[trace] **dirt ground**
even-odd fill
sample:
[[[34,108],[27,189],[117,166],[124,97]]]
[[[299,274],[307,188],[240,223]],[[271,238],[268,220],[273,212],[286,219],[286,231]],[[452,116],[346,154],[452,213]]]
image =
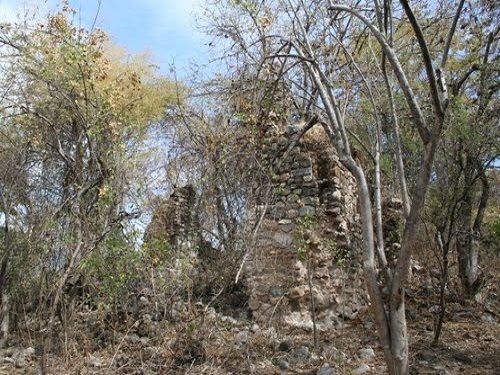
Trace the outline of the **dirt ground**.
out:
[[[353,320],[345,321],[344,327],[318,334],[318,348],[314,349],[312,333],[275,326],[262,326],[254,330],[255,323],[251,321],[230,319],[218,313],[194,325],[192,321],[169,323],[158,329],[156,337],[151,337],[147,344],[119,339],[111,344],[95,350],[80,352],[82,345],[73,344],[64,358],[48,357],[49,374],[55,375],[64,374],[204,374],[223,375],[250,374],[261,375],[286,374],[323,375],[319,370],[327,364],[332,371],[324,374],[357,374],[361,366],[365,366],[365,374],[386,374],[386,369],[370,311],[364,311]],[[423,286],[417,275],[411,289],[407,291],[407,314],[410,343],[410,374],[424,374],[447,375],[462,374],[481,375],[485,374],[500,375],[500,303],[496,265],[482,291],[480,301],[466,301],[457,296],[447,295],[447,313],[439,345],[432,346],[437,296]],[[18,368],[6,358],[0,358],[0,374],[30,375],[41,374],[39,364],[40,358],[35,356],[25,367]],[[248,342],[239,348],[234,345],[235,335],[242,331],[249,333]],[[294,350],[305,347],[309,349],[306,359],[293,361]],[[359,358],[360,349],[372,348],[376,355],[368,360]],[[292,350],[288,352],[279,348],[285,338],[291,342]],[[286,370],[279,368],[284,361],[289,365]],[[121,331],[121,337],[128,333]]]

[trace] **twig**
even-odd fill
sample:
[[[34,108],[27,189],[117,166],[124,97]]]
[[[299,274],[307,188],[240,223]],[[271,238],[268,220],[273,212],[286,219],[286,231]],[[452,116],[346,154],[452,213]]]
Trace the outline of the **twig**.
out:
[[[268,322],[269,327],[271,324],[272,319],[277,308],[280,303],[284,298],[284,297],[288,295],[288,293],[285,293],[280,297],[273,308],[271,315]]]
[[[254,228],[252,235],[252,244],[253,244],[257,233],[261,225],[267,210],[267,203],[266,203],[262,210],[260,217]],[[250,254],[253,247],[254,246],[249,246],[251,247],[248,247],[244,255],[236,276],[235,279],[235,284],[237,284],[239,280],[243,267]]]
[[[139,322],[139,320],[136,320],[133,325],[130,326],[123,337],[122,338],[113,356],[106,372],[108,374],[109,374],[112,366],[118,353],[122,346],[127,336],[131,330],[133,328],[138,326]]]

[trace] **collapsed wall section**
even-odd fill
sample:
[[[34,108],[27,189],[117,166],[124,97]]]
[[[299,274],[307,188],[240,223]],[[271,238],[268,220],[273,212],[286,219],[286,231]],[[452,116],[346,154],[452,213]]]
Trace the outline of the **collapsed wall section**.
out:
[[[320,127],[311,130],[290,149],[290,140],[295,138],[300,127],[288,126],[284,131],[268,134],[262,148],[264,160],[271,171],[273,194],[266,206],[266,212],[251,259],[246,263],[247,282],[250,291],[249,306],[255,319],[265,321],[277,318],[292,326],[312,329],[312,308],[314,308],[319,328],[329,329],[344,318],[353,318],[366,304],[365,297],[359,291],[364,289],[359,272],[349,272],[349,265],[353,265],[359,258],[360,230],[355,181],[349,172],[341,165],[334,149],[327,141],[326,135]]]

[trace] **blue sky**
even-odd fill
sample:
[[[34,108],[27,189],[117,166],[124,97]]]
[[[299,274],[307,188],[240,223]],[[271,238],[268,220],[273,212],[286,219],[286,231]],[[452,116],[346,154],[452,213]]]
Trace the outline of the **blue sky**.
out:
[[[205,62],[207,55],[207,42],[202,34],[196,29],[196,15],[201,13],[200,5],[203,0],[102,0],[97,20],[96,25],[106,31],[118,45],[125,47],[129,52],[142,52],[146,50],[152,53],[154,62],[160,66],[162,71],[167,72],[169,67],[172,62],[185,73],[192,61]],[[37,6],[42,14],[57,7],[58,0],[0,0],[0,22],[13,21],[17,12],[22,10],[26,7],[30,9]],[[76,10],[84,25],[88,27],[92,25],[98,6],[98,0],[70,0],[72,7]]]

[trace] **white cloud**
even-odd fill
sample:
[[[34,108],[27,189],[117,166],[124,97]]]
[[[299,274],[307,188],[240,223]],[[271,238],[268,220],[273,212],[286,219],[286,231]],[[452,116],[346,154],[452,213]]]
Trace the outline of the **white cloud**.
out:
[[[19,3],[14,0],[0,0],[0,22],[3,23],[10,22],[8,23],[15,22],[17,18],[16,13],[17,15],[16,4],[18,4]]]
[[[161,32],[167,29],[179,28],[185,30],[188,28],[194,29],[194,14],[199,10],[200,4],[200,0],[144,0],[140,3],[150,12],[153,17],[154,26],[157,32]]]
[[[50,9],[52,9],[56,0],[7,0],[0,0],[0,22],[8,22],[10,23],[22,20],[25,16],[29,19],[38,19],[46,15]]]

